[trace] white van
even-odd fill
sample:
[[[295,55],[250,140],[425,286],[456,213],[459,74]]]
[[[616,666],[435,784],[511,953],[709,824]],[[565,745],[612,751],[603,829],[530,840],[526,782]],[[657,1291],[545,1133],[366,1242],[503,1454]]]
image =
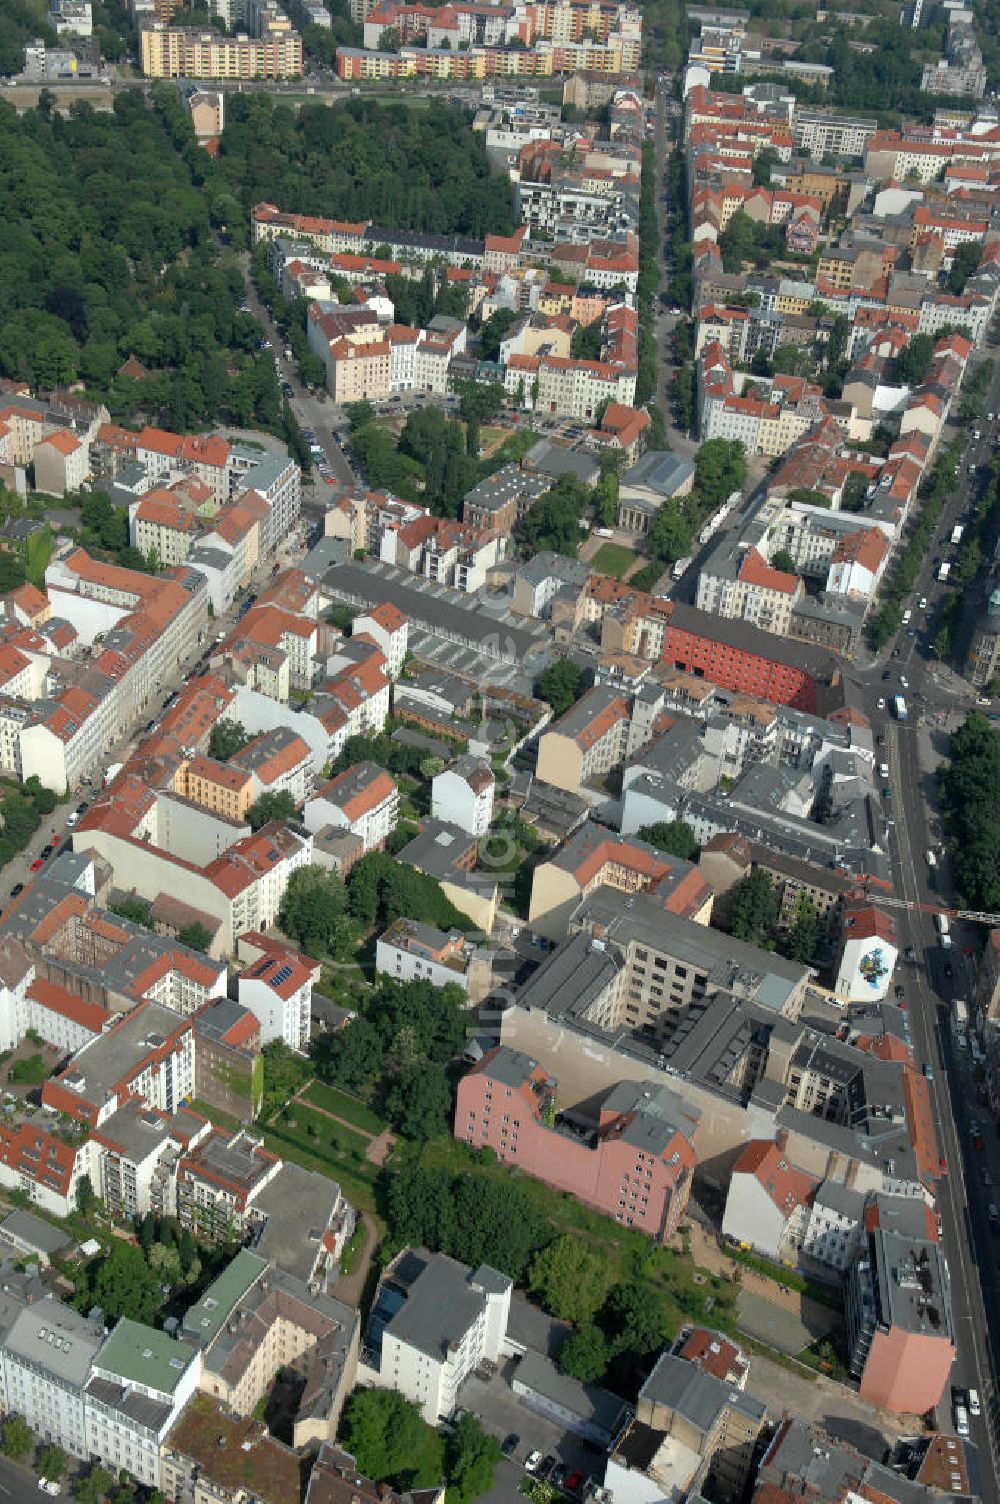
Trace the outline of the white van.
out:
[[[934,914],[934,922],[940,936],[948,935],[950,931],[950,925],[948,915],[939,912]]]
[[[954,1405],[954,1412],[955,1430],[960,1437],[968,1438],[970,1433],[968,1413],[964,1404],[957,1400]]]
[[[933,850],[929,849],[925,852],[925,859],[928,867],[933,870],[937,866],[937,862],[935,854]]]
[[[904,626],[909,624],[912,618],[912,610],[908,608],[903,612],[902,623]]]
[[[969,1414],[973,1417],[979,1417],[981,1413],[981,1405],[978,1391],[974,1388],[970,1387],[968,1391],[968,1406]]]

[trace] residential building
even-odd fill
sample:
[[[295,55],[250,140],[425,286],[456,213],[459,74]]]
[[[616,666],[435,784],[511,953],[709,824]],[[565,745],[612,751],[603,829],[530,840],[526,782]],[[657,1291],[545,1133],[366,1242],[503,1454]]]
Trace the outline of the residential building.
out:
[[[502,1046],[489,1051],[460,1082],[455,1113],[455,1136],[476,1148],[491,1148],[501,1160],[561,1191],[566,1191],[624,1225],[639,1228],[657,1241],[666,1242],[673,1236],[686,1209],[695,1162],[694,1140],[697,1122],[667,1087],[654,1093],[638,1082],[623,1081],[606,1096],[592,1119],[584,1120],[582,1114],[560,1114],[557,1109],[557,1085],[534,1058]]]
[[[387,1268],[366,1337],[358,1380],[393,1389],[418,1406],[425,1421],[434,1426],[454,1409],[461,1384],[482,1362],[498,1362],[509,1322],[512,1287],[509,1277],[485,1265],[475,1271],[443,1254],[406,1251]],[[389,1280],[403,1298],[390,1301],[383,1291]]]
[[[810,1205],[818,1184],[812,1176],[791,1164],[779,1144],[771,1141],[756,1141],[749,1144],[733,1165],[722,1225],[723,1236],[743,1245],[754,1248],[777,1261],[797,1261],[809,1217]]]
[[[199,1355],[181,1340],[123,1317],[94,1356],[84,1392],[86,1457],[95,1456],[115,1473],[126,1471],[149,1489],[160,1487],[161,1480],[160,1452],[167,1434],[197,1386],[200,1370]]]
[[[250,37],[242,33],[229,37],[218,32],[166,25],[158,20],[140,29],[140,67],[145,77],[225,80],[282,79],[301,76],[303,68],[302,39],[296,31],[276,32],[259,37]]]
[[[630,704],[627,698],[611,686],[598,685],[587,691],[580,700],[557,721],[543,732],[538,745],[537,777],[555,787],[574,793],[585,783],[604,776],[624,761],[630,720]]]
[[[482,964],[465,934],[456,930],[444,932],[431,925],[401,917],[395,920],[378,938],[376,944],[376,972],[402,982],[425,981],[436,987],[456,985],[469,994],[473,1003],[488,990],[491,969],[488,963]]]
[[[303,1053],[309,1044],[313,969],[296,952],[273,941],[268,952],[251,963],[238,976],[238,995],[240,1006],[252,1013],[259,1023],[261,1044],[281,1039],[290,1049]]]
[[[474,836],[481,837],[486,834],[492,821],[496,779],[487,761],[466,755],[433,777],[432,784],[431,813],[432,817],[457,826]]]
[[[86,1419],[86,1385],[96,1356],[105,1340],[102,1321],[86,1317],[51,1297],[23,1308],[0,1345],[0,1363],[8,1412],[18,1413],[41,1439],[59,1446],[72,1457],[83,1459],[91,1455]]]
[[[345,770],[317,788],[304,805],[303,818],[306,828],[315,834],[329,827],[350,831],[362,841],[364,852],[384,849],[385,843],[398,822],[399,800],[398,789],[390,774],[374,763],[363,762]]]
[[[884,1409],[920,1415],[938,1405],[946,1388],[956,1348],[952,1314],[948,1265],[940,1245],[926,1236],[883,1226],[877,1213],[868,1227],[867,1247],[849,1271],[846,1295],[846,1329],[851,1372],[858,1381],[861,1397]]]

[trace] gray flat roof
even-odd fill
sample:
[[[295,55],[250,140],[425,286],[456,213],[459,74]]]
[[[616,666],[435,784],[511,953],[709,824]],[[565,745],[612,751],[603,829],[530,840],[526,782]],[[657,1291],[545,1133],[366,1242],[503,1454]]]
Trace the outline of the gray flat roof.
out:
[[[387,602],[394,604],[410,621],[412,626],[421,626],[430,633],[474,648],[492,659],[517,663],[543,651],[548,645],[549,631],[538,622],[530,629],[522,618],[510,619],[499,618],[483,610],[475,597],[433,583],[405,571],[383,564],[354,562],[332,567],[325,576],[324,585],[330,594],[349,603],[370,607]]]
[[[514,1381],[602,1431],[610,1438],[627,1408],[625,1401],[597,1385],[582,1383],[561,1373],[552,1361],[533,1350],[527,1350],[519,1361],[514,1377]]]
[[[397,861],[415,867],[433,877],[445,880],[467,875],[459,865],[460,861],[476,843],[476,839],[461,828],[436,819],[427,819],[421,830],[397,855]]]
[[[541,1009],[555,1016],[574,1014],[583,1017],[595,1001],[616,979],[618,968],[612,956],[595,945],[589,935],[580,933],[570,937],[550,953],[520,991],[517,998],[518,1005],[526,1009]]]
[[[311,1278],[324,1234],[330,1223],[341,1197],[340,1184],[322,1175],[285,1160],[278,1173],[254,1199],[253,1207],[267,1216],[267,1222],[255,1244],[255,1250],[261,1257],[272,1259],[282,1269],[306,1282]]]
[[[6,1351],[14,1357],[55,1376],[76,1389],[82,1389],[87,1379],[95,1356],[104,1341],[104,1332],[101,1323],[92,1321],[53,1298],[30,1305],[17,1317],[5,1341]]]
[[[387,1325],[387,1332],[436,1360],[444,1358],[452,1347],[457,1346],[484,1309],[485,1295],[471,1286],[471,1272],[466,1266],[443,1254],[433,1254],[410,1286],[405,1302]]]
[[[101,1106],[118,1083],[137,1067],[142,1060],[164,1045],[167,1039],[183,1026],[184,1019],[172,1010],[154,1002],[145,1002],[138,1007],[111,1030],[83,1046],[59,1081],[68,1090],[78,1092],[82,1099]]]
[[[695,467],[691,461],[675,453],[662,451],[647,451],[636,464],[625,473],[621,481],[623,493],[627,493],[630,488],[641,486],[658,492],[665,498],[675,495],[681,485],[693,476]]]
[[[28,1211],[19,1208],[12,1211],[0,1224],[0,1232],[25,1247],[49,1254],[55,1253],[73,1240],[68,1233],[60,1230]]]

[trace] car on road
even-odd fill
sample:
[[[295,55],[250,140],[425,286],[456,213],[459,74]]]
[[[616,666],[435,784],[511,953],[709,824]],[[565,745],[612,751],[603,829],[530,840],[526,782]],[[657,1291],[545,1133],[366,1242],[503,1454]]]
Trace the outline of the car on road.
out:
[[[983,1185],[989,1189],[992,1185],[992,1176],[990,1171],[988,1168],[984,1167],[981,1172],[981,1177]]]
[[[894,988],[894,995],[896,999],[902,999],[905,995],[905,990],[902,984],[896,984]]]
[[[893,659],[898,659],[901,655],[901,649],[897,647],[892,649],[890,657]]]
[[[892,678],[892,674],[891,670],[887,669],[882,672],[882,682],[890,682]]]
[[[967,1397],[964,1391],[952,1386],[952,1407],[956,1433],[960,1436],[969,1437],[969,1420],[967,1406]]]
[[[925,1078],[929,1081],[933,1081],[934,1077],[932,1068],[928,1063],[924,1063],[922,1067],[922,1071]]]
[[[909,681],[905,674],[900,674],[899,681],[901,688],[905,689],[909,689]]]
[[[948,1162],[945,1156],[939,1156],[939,1173],[942,1175],[948,1175]]]
[[[29,869],[32,872],[36,872],[42,868],[44,861],[42,857],[39,857],[31,862]]]
[[[926,610],[928,605],[928,600],[926,596],[921,596],[917,607],[922,611]]]
[[[990,1202],[987,1208],[988,1215],[991,1226],[991,1230],[995,1236],[1000,1234],[1000,1210],[994,1202]]]
[[[886,702],[885,697],[880,696],[877,701],[877,709],[883,712],[886,708]]]
[[[24,889],[24,883],[18,882],[11,888],[9,896],[12,898],[17,897]]]
[[[38,1489],[52,1496],[58,1496],[61,1490],[61,1486],[59,1482],[55,1480],[48,1480],[41,1476],[38,1480]]]
[[[968,1391],[968,1406],[969,1414],[973,1417],[979,1417],[981,1413],[981,1404],[978,1392],[975,1388],[970,1387]]]
[[[506,1436],[501,1444],[501,1452],[504,1457],[509,1458],[514,1454],[521,1438],[515,1433],[511,1433]]]
[[[538,1468],[543,1459],[540,1451],[533,1450],[525,1460],[524,1466],[526,1472],[533,1475],[537,1473]]]
[[[579,1493],[583,1480],[583,1476],[581,1472],[574,1470],[567,1476],[564,1486],[566,1492],[574,1495]]]
[[[954,974],[952,965],[948,962],[946,962],[943,969],[945,977],[952,978]]]
[[[916,952],[913,946],[907,946],[904,953],[906,961],[915,961],[916,957]]]

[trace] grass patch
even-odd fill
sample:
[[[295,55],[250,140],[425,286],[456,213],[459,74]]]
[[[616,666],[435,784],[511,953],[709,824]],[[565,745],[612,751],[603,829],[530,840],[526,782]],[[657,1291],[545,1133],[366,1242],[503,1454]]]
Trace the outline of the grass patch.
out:
[[[595,571],[618,580],[622,579],[627,571],[636,561],[638,556],[629,548],[613,542],[604,542],[589,563]]]
[[[238,1118],[220,1109],[197,1099],[190,1099],[187,1105],[194,1111],[209,1119],[213,1124],[230,1132],[238,1132],[247,1125]]]
[[[300,1099],[289,1104],[280,1111],[273,1126],[300,1139],[306,1147],[312,1146],[321,1154],[327,1146],[336,1154],[352,1155],[364,1160],[368,1145],[368,1139],[328,1117],[309,1108]]]
[[[373,1136],[382,1132],[386,1125],[375,1113],[362,1102],[339,1089],[314,1080],[303,1092],[304,1099],[314,1106],[325,1109]]]
[[[14,1084],[39,1085],[46,1081],[50,1074],[50,1070],[42,1056],[38,1054],[34,1054],[17,1061],[9,1068],[7,1075],[8,1082]]]

